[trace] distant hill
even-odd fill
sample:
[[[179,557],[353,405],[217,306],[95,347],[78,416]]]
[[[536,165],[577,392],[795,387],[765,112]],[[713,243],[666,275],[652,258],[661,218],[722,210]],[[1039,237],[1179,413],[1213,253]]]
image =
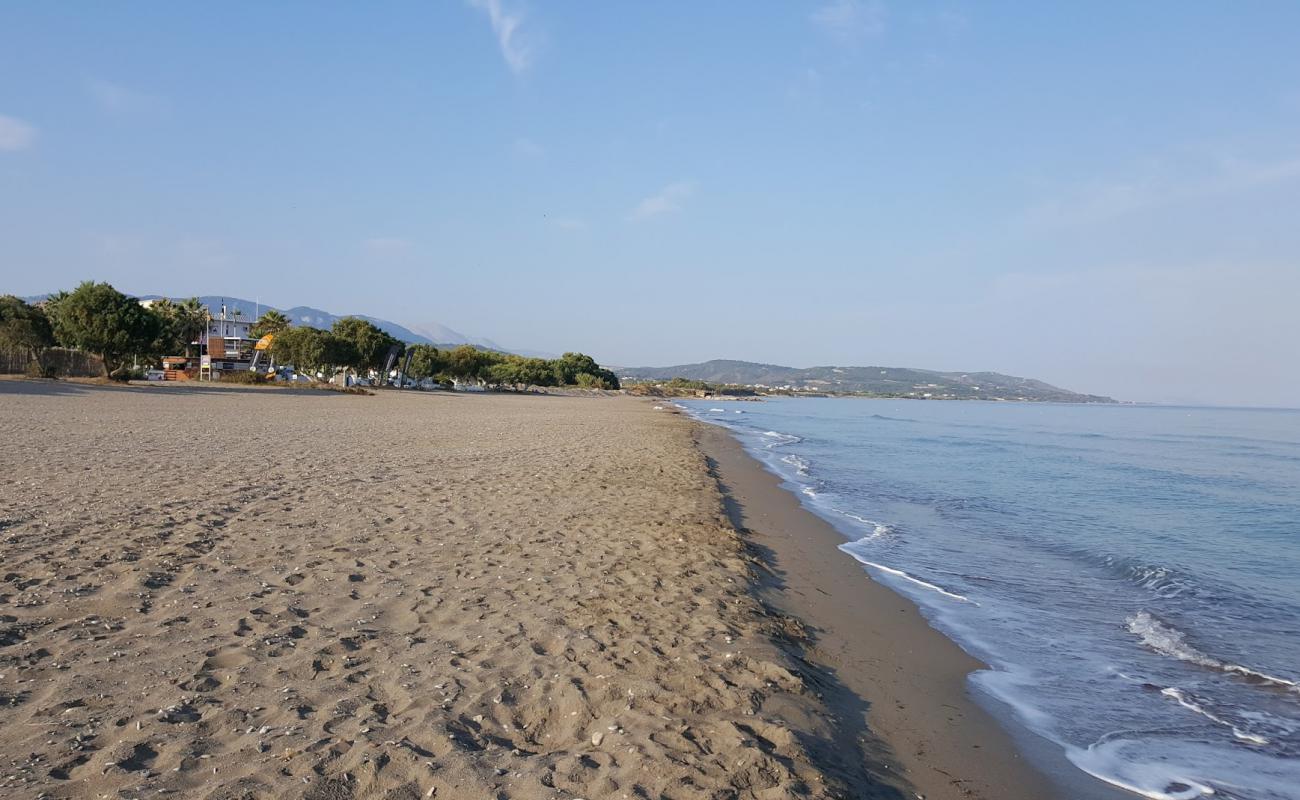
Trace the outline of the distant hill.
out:
[[[1105,403],[1116,402],[1108,397],[1079,393],[1057,387],[1038,380],[1005,375],[993,372],[945,372],[908,368],[884,367],[841,367],[831,366],[800,368],[733,360],[713,360],[702,363],[664,367],[615,368],[620,377],[635,380],[670,380],[677,377],[717,384],[729,384],[799,391],[862,393],[906,397],[956,399],[986,399]]]
[[[215,314],[219,314],[224,303],[228,314],[238,313],[242,318],[253,319],[272,308],[281,312],[295,324],[325,329],[330,328],[336,320],[349,316],[365,319],[391,335],[405,342],[442,345],[479,344],[495,349],[502,349],[491,344],[482,344],[490,340],[476,341],[445,326],[437,326],[437,330],[444,338],[435,339],[391,321],[360,314],[339,314],[308,306],[298,306],[283,308],[258,303],[241,298],[209,295],[197,298]],[[162,295],[141,295],[140,299],[156,299]],[[177,301],[184,298],[170,298]]]

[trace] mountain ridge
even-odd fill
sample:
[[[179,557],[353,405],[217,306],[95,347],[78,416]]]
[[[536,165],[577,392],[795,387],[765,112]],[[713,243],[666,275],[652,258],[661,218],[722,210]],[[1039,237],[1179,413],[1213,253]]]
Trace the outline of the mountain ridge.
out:
[[[1061,388],[1036,379],[1008,375],[990,371],[950,372],[912,368],[873,366],[819,366],[804,368],[727,359],[717,359],[704,362],[664,367],[620,367],[614,369],[621,379],[663,381],[679,378],[715,384],[729,384],[798,392],[843,393],[942,399],[971,399],[1106,403],[1117,402],[1110,397],[1077,392]]]

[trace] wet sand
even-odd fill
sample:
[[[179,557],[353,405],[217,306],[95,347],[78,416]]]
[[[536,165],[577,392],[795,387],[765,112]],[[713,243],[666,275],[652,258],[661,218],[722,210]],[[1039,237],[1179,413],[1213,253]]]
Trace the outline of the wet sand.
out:
[[[811,641],[805,657],[833,674],[838,695],[827,702],[842,713],[842,729],[856,735],[875,774],[901,775],[913,791],[927,798],[1042,799],[1060,797],[1062,792],[1023,759],[1009,735],[969,696],[966,676],[983,665],[928,625],[914,604],[869,577],[855,561],[837,549],[846,539],[828,523],[810,512],[723,429],[697,422],[696,439],[721,485],[728,514],[768,567],[758,595],[774,608],[809,623]]]
[[[964,699],[959,678],[969,666],[901,598],[809,552],[803,573],[796,546],[810,517],[786,493],[763,486],[761,470],[697,424],[634,399],[383,392],[373,397],[232,387],[116,387],[4,380],[0,390],[0,797],[653,798],[914,797],[966,797],[1043,798],[1004,740]],[[728,490],[725,498],[695,440],[699,436]],[[810,580],[830,576],[825,602]],[[738,536],[727,513],[755,532]]]

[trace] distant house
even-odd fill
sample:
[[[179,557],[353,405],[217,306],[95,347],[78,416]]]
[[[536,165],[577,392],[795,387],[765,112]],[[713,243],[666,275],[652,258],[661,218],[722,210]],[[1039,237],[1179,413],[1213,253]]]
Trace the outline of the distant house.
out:
[[[251,320],[214,318],[209,322],[208,337],[218,337],[224,339],[232,339],[245,340],[251,338],[251,330],[255,322]]]
[[[210,316],[206,332],[190,344],[198,346],[199,358],[192,359],[179,356],[164,358],[164,378],[170,380],[179,379],[180,372],[190,376],[197,376],[204,370],[210,370],[213,377],[219,377],[222,373],[250,369],[253,360],[255,340],[251,334],[256,320],[244,318],[237,309],[231,314],[223,303],[219,315]],[[155,299],[139,301],[141,305],[149,309],[161,300]]]
[[[233,316],[228,315],[226,307],[222,305],[220,317],[210,317],[203,353],[208,357],[213,373],[219,375],[223,372],[250,369],[255,341],[250,332],[256,321],[249,319],[242,319],[237,310]]]

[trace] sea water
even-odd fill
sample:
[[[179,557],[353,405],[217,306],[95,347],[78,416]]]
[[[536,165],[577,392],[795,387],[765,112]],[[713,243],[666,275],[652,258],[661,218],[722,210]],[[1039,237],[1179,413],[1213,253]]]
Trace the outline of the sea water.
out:
[[[1055,760],[1148,798],[1300,799],[1300,411],[1283,410],[806,398],[746,402],[688,401],[678,404],[699,418],[726,426],[816,512],[845,535],[841,549],[874,577],[918,602],[930,623],[990,666],[972,676],[974,693],[1014,729],[1021,726],[1049,743]]]

